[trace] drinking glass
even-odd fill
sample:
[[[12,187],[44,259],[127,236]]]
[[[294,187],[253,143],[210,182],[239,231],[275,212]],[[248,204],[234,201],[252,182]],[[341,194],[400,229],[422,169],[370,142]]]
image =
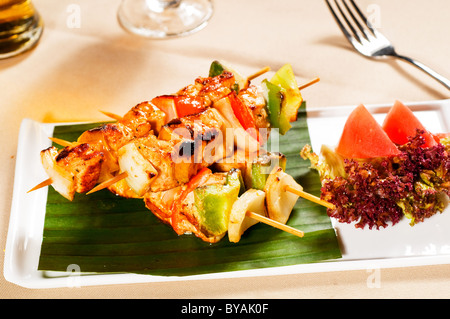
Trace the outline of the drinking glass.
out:
[[[120,24],[125,30],[138,35],[150,38],[167,38],[188,35],[200,30],[205,27],[212,15],[213,11],[212,0],[122,0],[121,4],[118,11],[118,19]]]
[[[30,49],[36,45],[43,31],[43,23],[38,13],[30,0],[0,0],[0,59],[8,58],[17,55]]]

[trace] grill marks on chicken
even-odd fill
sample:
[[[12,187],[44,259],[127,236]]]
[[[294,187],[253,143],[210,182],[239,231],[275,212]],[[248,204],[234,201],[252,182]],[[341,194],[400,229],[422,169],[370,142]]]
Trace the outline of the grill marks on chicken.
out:
[[[265,142],[267,140],[270,133],[270,124],[268,119],[268,115],[266,107],[266,102],[264,98],[259,91],[257,87],[253,85],[249,85],[247,89],[242,90],[238,93],[238,97],[249,107],[255,120],[256,127],[260,133],[264,131],[260,129],[266,129],[267,135],[262,137]]]
[[[135,144],[140,154],[154,167],[157,172],[157,176],[148,176],[154,180],[151,182],[149,190],[153,192],[166,190],[187,183],[201,169],[210,165],[223,156],[222,143],[210,147],[215,140],[215,136],[221,132],[222,123],[219,118],[215,117],[215,110],[207,110],[202,113],[174,120],[163,126],[158,136],[153,135],[149,135],[145,137],[134,139],[130,142]],[[214,151],[212,156],[203,156],[208,151],[211,147]]]
[[[123,116],[124,117],[115,123],[111,123],[105,124],[97,128],[92,129],[85,132],[79,137],[78,142],[94,144],[103,144],[103,146],[115,156],[118,149],[133,139],[142,137],[159,132],[161,128],[165,123],[166,114],[149,102],[142,102],[134,107]]]
[[[193,84],[187,86],[173,95],[161,95],[148,102],[142,102],[132,108],[114,123],[108,123],[84,132],[73,144],[59,151],[54,146],[41,152],[42,161],[55,189],[71,201],[76,193],[88,192],[96,185],[125,172],[127,177],[109,186],[110,191],[120,196],[128,198],[143,198],[146,206],[153,214],[173,228],[177,234],[191,233],[205,241],[213,243],[219,241],[221,237],[209,233],[200,225],[191,182],[202,169],[210,172],[202,178],[201,185],[224,184],[226,179],[226,173],[213,173],[206,168],[235,154],[236,137],[232,138],[232,145],[228,144],[225,138],[230,128],[242,128],[236,120],[231,124],[229,120],[230,114],[222,114],[224,109],[231,110],[230,106],[220,109],[213,106],[230,102],[228,96],[235,93],[235,79],[233,74],[225,71],[221,75],[213,77],[198,77]],[[265,107],[265,101],[258,89],[249,84],[236,95],[252,111],[257,128],[270,128]],[[241,139],[249,138],[241,133]]]
[[[98,151],[86,143],[66,147],[58,153],[57,149],[53,146],[41,151],[41,157],[44,168],[52,180],[54,188],[66,198],[72,200],[75,192],[84,192],[88,191],[94,187],[100,178],[102,166],[104,159],[104,154]]]
[[[213,103],[231,93],[232,89],[235,84],[235,78],[233,74],[229,72],[225,71],[222,74],[214,77],[199,77],[196,79],[194,84],[189,85],[177,92],[177,96],[190,97],[197,97],[201,98],[204,107],[211,107]]]
[[[204,241],[212,243],[218,242],[223,236],[215,236],[203,230],[198,220],[198,212],[195,205],[194,192],[187,184],[184,184],[168,190],[153,192],[147,192],[144,196],[144,201],[147,208],[163,222],[170,225],[178,235],[187,234],[193,234]],[[226,180],[226,174],[222,173],[209,173],[202,182],[202,186],[217,184],[224,184]]]
[[[73,143],[54,140],[67,147],[59,151],[53,146],[41,152],[42,163],[50,178],[33,189],[51,184],[62,195],[72,201],[75,193],[93,192],[107,187],[112,192],[125,198],[142,198],[152,213],[162,221],[170,225],[177,234],[193,234],[204,241],[212,243],[218,242],[228,230],[228,216],[233,204],[245,186],[253,184],[253,159],[266,152],[261,146],[267,142],[271,127],[266,93],[250,83],[251,78],[244,78],[224,70],[220,75],[208,77],[198,77],[193,84],[187,86],[172,95],[160,95],[149,101],[137,104],[122,117],[104,112],[118,122],[105,124],[85,132]],[[212,67],[209,74],[218,74]],[[239,216],[248,214],[244,208]],[[242,232],[242,227],[238,225],[237,231]]]
[[[56,190],[68,199],[72,200],[75,192],[82,193],[89,191],[98,183],[109,179],[117,174],[120,168],[118,162],[118,150],[133,139],[151,135],[165,123],[165,114],[149,102],[144,102],[137,105],[125,114],[123,118],[114,123],[109,123],[84,132],[77,141],[59,151],[54,147],[41,151],[41,158],[44,168],[51,179]],[[122,183],[113,186],[111,190],[115,193],[127,197],[134,197],[129,187]]]
[[[75,191],[80,193],[85,192],[93,188],[99,179],[104,155],[100,152],[92,148],[89,144],[84,143],[74,146],[76,147],[66,147],[60,152],[56,158],[56,164],[70,172],[74,177],[74,183]]]
[[[63,168],[68,177],[65,183],[71,178],[70,193],[77,192],[83,193],[90,190],[98,183],[109,180],[121,172],[119,161],[119,150],[129,143],[135,143],[138,151],[157,171],[157,176],[148,176],[152,181],[149,191],[162,191],[185,183],[201,169],[211,165],[226,156],[224,141],[220,137],[225,136],[229,123],[225,123],[224,117],[213,107],[213,103],[225,97],[232,92],[235,81],[233,74],[228,71],[216,77],[197,78],[193,84],[187,86],[172,96],[166,95],[158,97],[149,102],[142,102],[132,108],[115,123],[108,123],[85,132],[71,145],[58,152],[54,149],[50,151],[43,150],[40,158],[47,160],[46,170],[49,175],[57,176]],[[196,114],[176,118],[175,103],[191,103],[197,100],[200,111]],[[137,197],[124,180],[107,188],[118,195],[126,197]],[[60,160],[52,162],[48,158],[52,156]],[[72,199],[74,195],[68,195],[67,198]]]

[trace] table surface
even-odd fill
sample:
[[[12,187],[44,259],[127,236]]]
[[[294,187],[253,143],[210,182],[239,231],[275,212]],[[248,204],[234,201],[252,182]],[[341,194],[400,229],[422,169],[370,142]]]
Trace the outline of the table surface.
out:
[[[195,77],[206,74],[211,61],[216,59],[229,61],[246,75],[266,66],[276,69],[286,63],[291,63],[300,84],[319,76],[322,81],[302,92],[310,108],[363,104],[392,103],[397,99],[408,102],[449,99],[449,91],[425,74],[404,62],[393,60],[380,62],[361,57],[351,48],[332,18],[324,1],[288,0],[216,0],[214,15],[205,29],[191,36],[167,40],[148,40],[127,33],[118,26],[116,15],[120,0],[33,0],[45,23],[45,30],[38,46],[30,52],[7,60],[0,60],[1,157],[0,173],[4,178],[0,186],[1,227],[0,244],[5,250],[13,190],[15,159],[20,122],[26,117],[42,122],[93,121],[106,119],[98,110],[122,114],[137,103],[161,94],[169,94],[192,82]],[[1,279],[0,297],[5,298],[446,298],[450,297],[450,265],[380,269],[378,286],[370,285],[371,270],[364,270],[195,281],[188,283],[172,282],[47,289],[26,289]],[[419,1],[358,0],[358,3],[395,45],[400,53],[414,57],[448,77],[450,70],[447,59],[450,54],[450,42],[443,39],[441,30],[448,30],[450,2],[443,0]],[[4,253],[0,258],[2,275]]]

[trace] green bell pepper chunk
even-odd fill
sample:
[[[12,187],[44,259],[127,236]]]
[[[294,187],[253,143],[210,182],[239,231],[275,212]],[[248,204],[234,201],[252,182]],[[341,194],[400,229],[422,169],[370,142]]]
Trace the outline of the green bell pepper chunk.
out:
[[[234,203],[238,198],[241,186],[238,180],[231,176],[229,182],[225,184],[215,184],[198,187],[194,191],[194,202],[197,209],[200,226],[209,233],[215,236],[223,235],[228,229],[229,216]]]
[[[221,74],[225,71],[225,69],[222,64],[218,61],[213,61],[210,66],[209,75],[209,77],[213,77],[217,76]]]
[[[269,115],[269,120],[272,127],[279,129],[279,134],[284,135],[291,127],[290,122],[296,121],[299,107],[300,107],[303,100],[294,75],[291,65],[286,64],[276,72],[270,81],[266,80],[262,81],[262,86],[265,93],[267,104],[267,108]]]
[[[238,168],[233,168],[228,172],[226,180],[226,184],[235,187],[239,187],[239,195],[237,196],[241,196],[246,190],[241,170],[237,169]]]
[[[231,67],[227,65],[222,62],[216,60],[211,63],[209,73],[209,77],[213,77],[218,76],[224,72],[225,71],[227,71],[233,74],[235,79],[235,83],[231,89],[239,93],[239,91],[247,87],[248,85],[248,79],[244,77],[239,73],[236,71]]]
[[[289,130],[290,126],[289,121],[286,121],[286,118],[281,116],[281,109],[282,103],[284,99],[285,94],[285,90],[281,87],[276,85],[265,79],[261,83],[265,96],[266,102],[266,106],[268,114],[269,121],[272,128],[278,128],[281,135],[283,135]]]
[[[260,190],[264,190],[265,185],[268,177],[274,167],[279,166],[285,171],[286,165],[286,158],[284,154],[278,153],[269,153],[264,155],[260,156],[253,161],[251,167],[251,174],[252,188]]]
[[[298,86],[291,64],[286,64],[278,70],[272,78],[271,81],[274,84],[282,87],[285,91],[285,97],[282,104],[281,109],[281,117],[285,117],[288,122],[293,122],[297,120],[298,110],[302,103],[303,99]]]

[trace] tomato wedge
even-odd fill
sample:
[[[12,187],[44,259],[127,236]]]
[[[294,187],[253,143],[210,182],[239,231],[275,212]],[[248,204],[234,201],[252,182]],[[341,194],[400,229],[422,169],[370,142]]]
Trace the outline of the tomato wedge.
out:
[[[254,138],[260,143],[260,138],[253,115],[250,110],[242,101],[234,91],[228,95],[234,114],[239,121],[243,128]]]
[[[338,145],[336,149],[337,153],[346,158],[355,158],[359,159],[366,158],[385,157],[398,155],[400,152],[395,144],[391,140],[369,111],[361,104],[351,112],[346,122]]]
[[[408,142],[408,138],[416,135],[418,129],[425,132],[422,135],[425,140],[425,144],[421,146],[424,148],[435,146],[437,144],[435,139],[431,133],[427,131],[423,125],[410,109],[401,102],[400,101],[396,101],[388,113],[382,125],[383,129],[395,144],[402,145]]]

